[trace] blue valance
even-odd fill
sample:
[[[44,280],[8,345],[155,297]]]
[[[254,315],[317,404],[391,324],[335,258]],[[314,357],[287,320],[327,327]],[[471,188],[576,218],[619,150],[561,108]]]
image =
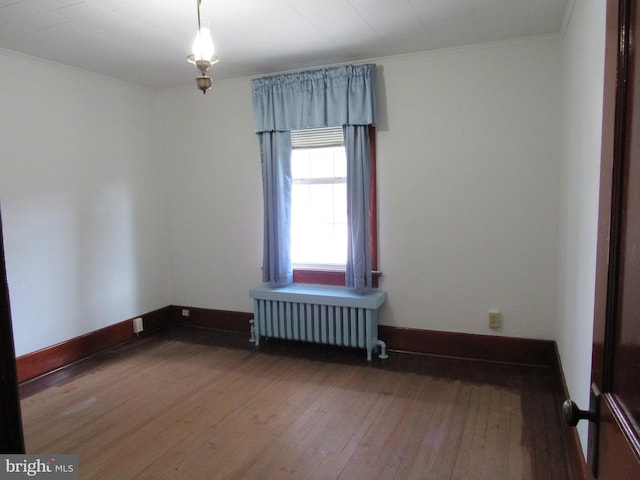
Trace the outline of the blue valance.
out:
[[[349,125],[375,125],[375,65],[367,64],[356,66],[348,65],[344,66],[265,77],[252,80],[252,89],[255,129],[256,133],[272,131],[286,131],[311,128],[331,127]]]

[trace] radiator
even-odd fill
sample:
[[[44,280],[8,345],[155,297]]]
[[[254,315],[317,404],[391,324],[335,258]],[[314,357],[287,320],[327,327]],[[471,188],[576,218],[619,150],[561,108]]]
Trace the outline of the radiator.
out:
[[[379,348],[379,358],[387,358],[386,345],[378,337],[378,308],[384,303],[386,296],[385,292],[373,289],[362,293],[343,287],[303,284],[291,284],[281,288],[257,287],[250,290],[250,296],[253,300],[254,308],[254,318],[251,322],[252,326],[252,339],[258,347],[261,337],[277,338],[366,349],[368,362],[372,357],[372,352]]]

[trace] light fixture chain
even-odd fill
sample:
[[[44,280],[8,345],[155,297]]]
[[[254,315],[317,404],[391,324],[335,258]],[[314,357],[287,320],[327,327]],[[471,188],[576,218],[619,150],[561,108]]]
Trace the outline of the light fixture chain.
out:
[[[197,13],[198,31],[198,35],[201,35],[201,13],[200,15],[201,0],[197,0]]]

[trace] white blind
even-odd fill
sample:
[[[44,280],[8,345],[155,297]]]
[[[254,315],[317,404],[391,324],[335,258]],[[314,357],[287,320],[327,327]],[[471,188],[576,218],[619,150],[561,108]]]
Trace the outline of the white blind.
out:
[[[320,147],[339,146],[344,144],[343,133],[343,127],[329,127],[313,129],[293,130],[291,132],[291,136],[292,148],[307,148]]]

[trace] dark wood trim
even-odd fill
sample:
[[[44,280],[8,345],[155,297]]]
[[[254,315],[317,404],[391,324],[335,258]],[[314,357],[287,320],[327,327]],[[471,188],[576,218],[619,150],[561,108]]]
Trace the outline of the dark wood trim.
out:
[[[602,393],[601,406],[606,405],[610,411],[612,416],[615,420],[622,434],[621,436],[628,445],[628,455],[634,459],[636,464],[640,464],[640,437],[637,432],[637,428],[634,424],[633,419],[621,401],[615,394],[607,393]],[[618,452],[615,457],[618,457]]]
[[[388,348],[399,351],[492,361],[554,367],[558,365],[555,341],[486,335],[482,335],[404,328],[380,325],[378,331],[378,336],[386,343]],[[189,306],[171,306],[171,321],[172,325],[188,326],[206,329],[221,330],[243,333],[248,336],[250,332],[250,322],[254,313],[187,307]],[[182,316],[182,310],[189,310],[189,316]]]
[[[638,99],[638,92],[634,90],[634,76],[638,69],[632,30],[637,27],[636,3],[629,0],[608,0],[606,26],[602,141],[600,173],[599,207],[592,359],[592,382],[602,393],[599,398],[591,394],[590,409],[599,412],[598,422],[589,422],[588,460],[596,476],[606,475],[615,472],[621,473],[624,469],[623,465],[633,456],[636,463],[640,457],[640,438],[630,425],[629,412],[619,407],[614,394],[614,371],[621,366],[624,372],[634,367],[620,361],[624,356],[624,350],[618,342],[621,334],[617,330],[621,321],[622,285],[629,277],[625,275],[624,242],[633,237],[625,231],[625,215],[633,214],[627,203],[629,168],[632,161],[631,144],[633,137],[632,125],[634,100]],[[638,471],[637,462],[633,471]]]
[[[389,349],[417,353],[510,363],[545,366],[554,366],[556,362],[555,341],[543,340],[450,332],[395,327],[380,325],[378,331],[379,338],[384,341]]]
[[[459,333],[395,327],[380,325],[379,330],[379,338],[385,341],[389,349],[413,353],[426,354],[500,362],[555,367],[558,363],[555,341]],[[20,382],[39,376],[116,345],[134,339],[131,319],[18,358],[18,369]],[[172,305],[142,316],[145,323],[144,335],[157,331],[167,324],[242,333],[249,336],[250,332],[250,321],[253,317],[253,313]],[[188,310],[188,316],[183,315],[183,310]]]
[[[619,37],[618,33],[619,15],[619,4],[617,0],[607,0],[607,6],[603,106],[599,201],[596,264],[592,366],[592,380],[601,390],[604,382],[605,328],[608,308],[607,299],[609,273],[610,243],[612,225],[614,170],[614,158],[620,154],[619,135],[616,125],[616,120],[621,114],[617,105],[622,100],[618,98],[618,73]],[[591,397],[591,409],[595,406],[595,397]],[[590,431],[590,443],[594,436]]]
[[[380,325],[378,337],[385,341],[389,349],[414,353],[533,365],[551,366],[558,365],[554,341],[507,337],[503,337],[394,327]],[[18,377],[21,382],[34,378],[121,343],[134,339],[132,320],[128,320],[18,358]],[[156,331],[168,324],[243,333],[249,336],[252,313],[172,305],[148,314],[142,315],[145,325],[144,336]],[[188,310],[188,315],[183,315],[183,310]]]
[[[293,274],[293,281],[299,283],[312,283],[328,285],[345,286],[345,270],[323,270],[301,269],[294,269]],[[378,288],[381,272],[375,271],[372,274],[372,284],[373,288]]]
[[[599,460],[599,467],[601,472],[616,472],[622,474],[616,478],[624,479],[638,478],[636,474],[640,458],[637,453],[640,449],[640,444],[634,433],[635,428],[627,423],[628,415],[613,395],[604,392],[601,397],[600,414],[599,413],[600,432],[599,447],[600,451]]]
[[[170,312],[171,324],[176,325],[218,330],[243,333],[248,336],[250,332],[250,326],[249,321],[254,317],[252,313],[189,307],[187,306],[170,306]],[[182,314],[182,310],[188,310],[188,317]]]
[[[626,84],[627,78],[623,36],[619,34],[620,22],[620,2],[616,0],[607,0],[605,42],[603,93],[603,106],[597,241],[592,350],[591,375],[591,382],[602,390],[605,383],[605,362],[611,359],[611,343],[605,344],[607,325],[607,316],[611,314],[611,305],[608,298],[610,272],[610,259],[617,256],[615,252],[610,251],[610,242],[616,215],[617,201],[613,200],[620,194],[615,191],[620,169],[614,165],[621,163],[620,157],[624,149],[624,140],[621,136],[619,121],[626,122],[626,107],[620,105],[626,96]],[[598,452],[599,422],[589,422],[587,453],[587,461],[595,475],[598,468]],[[600,400],[592,392],[589,409],[594,410],[598,409]],[[617,65],[620,59],[624,62],[620,72]]]
[[[25,453],[24,441],[17,375],[9,295],[6,272],[2,228],[2,223],[0,217],[0,453]]]
[[[376,130],[375,126],[371,125],[369,127],[370,165],[370,184],[369,188],[370,202],[370,241],[371,267],[374,272],[378,270],[378,243],[377,220],[377,178]],[[377,287],[377,276],[374,275],[373,279],[374,287]]]
[[[17,358],[18,381],[21,383],[53,371],[117,345],[137,338],[133,331],[132,318],[46,348],[21,356]],[[169,307],[165,307],[142,315],[145,330],[139,336],[146,336],[163,328],[169,321]]]
[[[345,286],[345,270],[325,270],[303,269],[294,269],[293,274],[293,281],[299,283],[313,283],[330,285]]]
[[[112,347],[136,339],[132,325],[132,318],[53,346],[17,358],[18,381],[22,383],[64,367]],[[207,329],[222,330],[243,333],[249,336],[250,330],[249,320],[254,317],[251,313],[199,308],[171,305],[141,316],[144,322],[144,331],[139,335],[142,337],[158,331],[169,324]],[[189,310],[189,316],[182,316],[182,309]]]
[[[610,196],[611,205],[609,219],[608,264],[606,299],[605,333],[602,383],[598,385],[603,392],[611,391],[613,375],[613,352],[615,341],[615,328],[618,311],[622,259],[621,254],[623,236],[622,231],[625,197],[626,170],[629,135],[627,123],[629,119],[629,112],[627,106],[630,100],[628,82],[629,78],[630,31],[631,26],[630,5],[627,1],[621,1],[619,8],[619,25],[617,82],[615,112],[615,120],[612,168],[612,180]]]

